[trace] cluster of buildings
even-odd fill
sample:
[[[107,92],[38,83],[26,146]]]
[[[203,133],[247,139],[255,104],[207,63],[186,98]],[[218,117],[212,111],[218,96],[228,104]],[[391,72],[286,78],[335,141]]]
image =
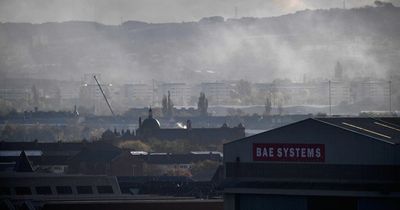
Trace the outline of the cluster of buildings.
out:
[[[28,199],[34,194],[42,193],[34,199],[48,199],[44,193],[58,196],[50,199],[56,204],[61,199],[74,198],[77,206],[81,208],[84,203],[90,203],[99,207],[108,205],[99,200],[112,201],[119,205],[128,205],[130,199],[149,199],[137,195],[144,192],[168,193],[192,192],[199,187],[205,187],[201,193],[220,191],[223,195],[224,209],[302,209],[306,210],[327,209],[372,210],[382,209],[397,210],[400,205],[400,119],[395,117],[379,118],[331,117],[310,118],[251,136],[239,138],[224,144],[223,152],[193,152],[186,154],[152,153],[141,151],[122,150],[113,146],[110,141],[69,143],[9,142],[0,142],[1,179],[2,183],[0,196],[12,201]],[[201,181],[194,184],[181,176],[189,176],[191,170],[198,162],[211,161],[218,163],[219,167],[195,178],[199,180],[210,180],[206,186]],[[139,131],[148,124],[159,130],[157,120],[153,119],[150,112],[148,118],[142,122]],[[10,176],[10,171],[17,172]],[[51,174],[57,174],[58,178]]]
[[[190,169],[198,162],[207,161],[214,161],[218,163],[222,163],[222,153],[211,151],[195,151],[184,154],[158,153],[150,153],[142,151],[123,150],[107,142],[93,142],[57,143],[23,142],[0,142],[1,147],[0,154],[1,172],[10,172],[14,170],[21,172],[33,172],[51,174],[71,174],[94,175],[123,176],[161,176],[166,175],[175,176],[184,175],[192,177]],[[208,177],[196,176],[194,178],[199,180],[206,179],[213,175],[215,171],[210,171]]]
[[[75,104],[86,112],[97,115],[104,115],[111,114],[100,90],[93,77],[97,77],[106,96],[109,100],[113,109],[121,113],[133,107],[161,106],[161,101],[169,92],[175,107],[181,107],[196,106],[200,92],[205,93],[210,106],[221,105],[263,105],[267,96],[272,101],[273,106],[318,105],[331,105],[363,103],[367,102],[385,106],[389,103],[390,85],[388,81],[377,79],[357,79],[349,80],[338,77],[331,80],[324,80],[308,82],[292,82],[284,80],[267,83],[249,83],[249,95],[243,96],[239,94],[241,86],[239,81],[226,81],[206,82],[195,84],[190,84],[182,82],[171,83],[154,80],[148,83],[113,84],[105,82],[99,74],[85,74],[81,82],[73,82],[69,83],[57,82],[53,84],[36,84],[37,91],[40,98],[40,103],[33,104],[32,82],[22,86],[16,86],[12,84],[7,84],[0,87],[0,99],[18,104],[17,109],[24,110],[38,106],[40,110],[60,110],[71,109]],[[246,97],[252,99],[247,102],[240,97]]]
[[[214,144],[233,140],[245,137],[245,127],[240,123],[234,127],[229,127],[225,122],[221,127],[213,128],[198,128],[192,127],[192,123],[191,120],[187,120],[186,125],[182,126],[182,128],[161,128],[160,122],[155,118],[154,119],[151,107],[148,111],[148,117],[142,121],[142,117],[139,117],[138,127],[135,131],[125,130],[121,130],[121,132],[116,130],[112,131],[108,129],[102,135],[102,140],[106,141],[110,141],[139,140],[155,139],[164,140],[187,140],[193,143],[210,144]]]

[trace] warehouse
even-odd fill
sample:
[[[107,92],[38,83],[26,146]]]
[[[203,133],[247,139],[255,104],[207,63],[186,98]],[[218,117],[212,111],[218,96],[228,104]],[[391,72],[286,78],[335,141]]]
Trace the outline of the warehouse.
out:
[[[306,210],[323,209],[347,209],[362,210],[385,209],[400,209],[400,118],[392,118],[376,119],[372,118],[311,118],[249,137],[243,138],[224,145],[225,184],[224,189],[224,209],[272,209],[276,210],[285,209],[302,209]]]

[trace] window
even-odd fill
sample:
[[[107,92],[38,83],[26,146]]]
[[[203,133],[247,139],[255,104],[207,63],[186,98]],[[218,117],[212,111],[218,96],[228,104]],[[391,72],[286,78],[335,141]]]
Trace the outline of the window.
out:
[[[99,194],[112,194],[113,192],[112,186],[106,185],[108,186],[97,186],[97,190]]]
[[[36,193],[40,195],[48,195],[52,194],[51,188],[48,186],[39,186],[34,189],[36,189]]]
[[[0,195],[10,195],[11,193],[10,188],[6,187],[0,187]]]
[[[93,194],[93,191],[91,186],[77,186],[77,193],[80,194]]]
[[[56,190],[58,194],[72,194],[72,188],[69,186],[56,186]]]
[[[31,195],[32,193],[30,188],[28,187],[16,187],[15,189],[16,195]]]

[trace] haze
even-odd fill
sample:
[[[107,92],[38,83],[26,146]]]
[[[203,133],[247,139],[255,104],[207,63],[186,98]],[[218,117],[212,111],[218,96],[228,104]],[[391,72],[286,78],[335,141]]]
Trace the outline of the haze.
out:
[[[226,18],[230,18],[235,17],[235,7],[237,8],[236,17],[263,17],[276,16],[294,12],[299,10],[314,9],[343,8],[343,0],[245,0],[154,0],[114,0],[112,1],[104,0],[15,0],[0,0],[0,22],[27,22],[31,23],[58,22],[76,20],[94,21],[106,24],[117,24],[129,20],[136,20],[148,22],[170,22],[197,21],[203,17],[212,16],[222,16]],[[346,0],[345,4],[347,8],[359,7],[373,4],[374,0]],[[391,2],[396,6],[400,5],[398,0],[385,1]]]

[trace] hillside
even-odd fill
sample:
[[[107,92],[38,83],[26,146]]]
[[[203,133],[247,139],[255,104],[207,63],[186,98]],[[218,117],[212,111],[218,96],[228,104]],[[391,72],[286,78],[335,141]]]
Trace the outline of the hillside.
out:
[[[156,24],[134,21],[129,21],[117,26],[105,25],[93,22],[82,22],[78,21],[58,23],[31,24],[25,23],[0,23],[0,74],[11,77],[18,76],[61,80],[80,79],[84,73],[101,72],[103,78],[109,81],[144,81],[153,79],[175,81],[210,81],[243,78],[257,82],[272,80],[277,77],[301,80],[304,76],[308,78],[330,77],[335,63],[339,60],[345,68],[345,74],[350,77],[357,76],[375,76],[385,78],[392,74],[398,74],[400,63],[400,8],[391,6],[381,6],[352,9],[308,10],[277,17],[259,18],[225,19],[221,17],[204,18],[197,22],[168,23]]]

